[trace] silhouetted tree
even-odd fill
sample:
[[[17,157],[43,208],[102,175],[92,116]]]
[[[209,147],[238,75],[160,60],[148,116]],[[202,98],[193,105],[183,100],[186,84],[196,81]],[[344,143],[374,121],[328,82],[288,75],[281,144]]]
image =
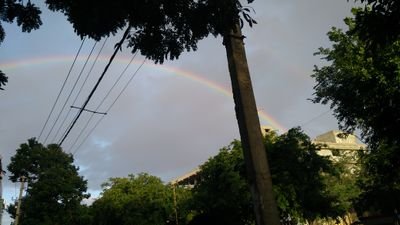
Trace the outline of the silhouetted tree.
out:
[[[85,207],[80,204],[82,199],[89,197],[89,195],[85,193],[87,189],[87,182],[78,173],[78,168],[73,165],[73,159],[71,155],[65,154],[58,145],[52,144],[46,147],[39,143],[34,139],[29,139],[28,142],[20,145],[7,168],[10,172],[10,180],[14,182],[19,181],[21,177],[25,177],[28,183],[26,193],[22,201],[20,220],[20,225],[28,225],[41,224],[45,225],[62,224],[82,224],[86,221],[85,217]],[[14,219],[15,216],[14,205],[10,205],[9,212]]]
[[[17,0],[0,0],[0,44],[4,39],[6,35],[1,23],[2,22],[13,23],[16,19],[17,25],[21,27],[23,32],[29,32],[34,29],[38,29],[42,23],[40,17],[41,12],[39,8],[34,5],[31,1],[27,1],[25,5],[23,1]],[[8,82],[8,78],[0,69],[0,90],[3,90],[2,86],[4,86]]]
[[[63,12],[72,24],[77,34],[82,37],[87,36],[96,40],[116,33],[126,27],[128,46],[132,52],[138,51],[147,58],[153,60],[157,63],[162,63],[166,59],[177,59],[183,51],[197,50],[197,42],[209,35],[222,36],[226,49],[229,69],[231,77],[233,94],[240,133],[244,151],[249,183],[252,191],[257,224],[279,225],[279,216],[273,194],[271,178],[266,154],[263,146],[257,110],[247,63],[240,26],[245,20],[251,27],[255,22],[249,15],[250,8],[242,6],[239,0],[161,0],[135,1],[115,0],[111,1],[103,0],[98,1],[90,0],[73,1],[57,0],[47,0],[46,2],[51,10]],[[254,0],[247,0],[248,4]]]
[[[317,82],[313,103],[329,104],[339,122],[342,129],[350,133],[357,129],[361,130],[361,134],[368,145],[369,152],[361,154],[361,168],[359,186],[362,192],[356,204],[361,211],[372,207],[374,211],[388,212],[399,206],[396,202],[400,197],[398,184],[400,177],[398,170],[392,168],[400,168],[400,132],[398,132],[400,125],[400,43],[399,30],[394,28],[399,25],[399,1],[384,1],[368,1],[373,7],[364,9],[352,9],[357,18],[346,18],[345,22],[348,26],[347,32],[334,28],[327,35],[333,43],[332,48],[320,48],[317,54],[322,56],[330,65],[315,68],[313,76]],[[393,23],[394,27],[383,33],[375,33]]]
[[[324,179],[338,177],[338,172],[331,161],[327,158],[316,154],[319,147],[311,143],[310,138],[298,128],[292,128],[285,134],[279,136],[271,131],[265,138],[265,149],[269,156],[275,193],[282,220],[290,221],[294,224],[301,221],[313,221],[317,219],[340,216],[344,213],[342,208],[338,208],[340,201],[339,193],[331,194],[330,188]],[[247,180],[245,174],[245,167],[241,143],[234,140],[229,146],[221,149],[218,155],[211,158],[202,166],[198,175],[199,179],[193,190],[193,207],[198,213],[190,224],[223,224],[242,225],[254,223],[254,217],[251,212],[252,206],[251,195],[247,188]]]
[[[391,45],[392,43],[400,38],[400,2],[393,0],[357,0],[367,4],[363,10],[358,10],[355,16],[356,23],[355,24],[355,30],[362,39],[367,43],[368,49],[372,54],[377,48],[381,48],[387,45]]]
[[[177,224],[175,212],[177,212],[180,224],[185,224],[185,220],[187,216],[188,211],[183,207],[189,195],[189,191],[182,188],[176,188],[175,193],[176,206],[174,203],[174,191],[172,186],[163,184],[159,178],[143,173],[136,175],[131,175],[121,178],[110,178],[103,186],[103,191],[100,198],[95,201],[92,206],[92,211],[94,224],[103,225],[115,225],[113,224],[126,225],[134,224],[141,225],[148,225]]]

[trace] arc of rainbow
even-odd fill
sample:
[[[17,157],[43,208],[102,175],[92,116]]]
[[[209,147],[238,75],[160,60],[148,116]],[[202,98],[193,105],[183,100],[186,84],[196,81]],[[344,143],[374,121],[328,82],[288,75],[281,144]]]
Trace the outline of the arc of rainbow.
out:
[[[179,76],[184,77],[194,82],[198,83],[207,87],[228,97],[232,97],[231,91],[219,84],[203,77],[195,73],[177,68],[164,65],[157,65],[147,61],[144,65],[147,67],[153,68],[160,71]],[[0,63],[0,68],[3,72],[7,72],[9,70],[30,66],[39,66],[49,64],[64,63],[69,62],[74,58],[71,56],[47,56],[49,57],[31,58],[21,60],[17,60]],[[272,115],[268,114],[265,110],[259,109],[258,113],[262,123],[266,123],[281,132],[285,132],[287,129],[276,120]],[[116,57],[114,62],[123,63],[128,63],[130,60],[130,58],[122,56],[123,57]],[[98,60],[103,61],[107,61],[109,60],[108,56],[101,55]],[[142,62],[138,60],[134,60],[133,63],[137,64],[141,64]],[[82,56],[77,59],[81,61],[86,58],[86,56]]]

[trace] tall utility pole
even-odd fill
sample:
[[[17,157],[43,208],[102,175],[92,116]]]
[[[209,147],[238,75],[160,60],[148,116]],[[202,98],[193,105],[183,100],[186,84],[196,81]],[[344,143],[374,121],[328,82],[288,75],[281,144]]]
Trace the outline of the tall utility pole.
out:
[[[256,217],[256,225],[280,225],[278,210],[272,187],[272,181],[265,149],[263,142],[258,114],[254,95],[249,71],[246,56],[241,30],[238,24],[235,30],[230,31],[224,38],[224,43],[226,50],[231,81],[236,114],[242,143],[247,174],[253,199],[254,209]]]
[[[21,208],[22,196],[24,188],[25,181],[25,177],[23,175],[20,179],[21,184],[19,194],[18,202],[16,212],[16,216],[15,220],[14,225],[18,225],[20,220],[21,209],[19,208]]]

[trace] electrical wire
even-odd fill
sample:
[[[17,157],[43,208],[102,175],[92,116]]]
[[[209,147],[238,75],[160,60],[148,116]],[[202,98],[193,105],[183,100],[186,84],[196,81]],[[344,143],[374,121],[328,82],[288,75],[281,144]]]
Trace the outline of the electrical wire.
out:
[[[321,113],[321,114],[318,115],[307,121],[301,125],[299,126],[302,127],[303,127],[309,124],[315,120],[325,115],[326,114],[331,111],[330,109],[326,111]]]
[[[88,72],[84,81],[81,85],[77,94],[72,104],[73,105],[75,105],[76,102],[87,81],[90,76],[93,69],[98,60],[99,56],[100,56],[103,49],[108,39],[108,36],[104,41],[99,51]],[[64,127],[64,125],[66,121],[72,110],[72,108],[69,108],[68,112],[64,118],[55,135],[51,142],[54,143],[55,143],[57,137],[62,127]]]
[[[43,143],[47,143],[46,142],[48,138],[52,132],[60,117],[67,103],[72,95],[73,91],[74,91],[76,86],[80,79],[82,74],[83,74],[84,69],[85,69],[88,62],[90,58],[97,43],[98,42],[95,42],[91,50],[89,55],[88,55],[84,64],[70,92],[61,109],[59,113],[48,134],[43,142]]]
[[[106,113],[108,113],[115,104],[119,98],[129,85],[133,79],[137,74],[144,64],[146,60],[147,59],[144,59],[140,66],[136,70],[128,81],[115,99],[109,107],[107,108]],[[77,152],[85,142],[92,133],[97,127],[104,118],[105,116],[104,114],[97,122],[95,125],[89,132],[85,137],[78,147],[75,150],[72,154],[75,155]]]
[[[48,115],[44,125],[43,126],[39,135],[38,136],[38,140],[40,139],[49,120],[59,99],[60,96],[70,75],[73,68],[78,57],[86,39],[86,37],[84,37],[80,46],[76,54],[72,64],[70,67],[69,72],[68,72],[66,77],[59,92],[55,101],[51,109],[49,114]]]
[[[118,43],[117,44],[114,52],[110,58],[109,62],[108,63],[104,69],[103,72],[95,85],[84,103],[81,108],[74,120],[72,122],[70,126],[67,130],[67,131],[59,143],[60,147],[64,141],[68,136],[74,126],[82,113],[92,97],[98,87],[109,67],[113,61],[117,53],[122,47],[122,45],[124,41],[130,32],[131,26],[129,25],[124,34],[120,42]]]
[[[96,108],[94,110],[95,112],[99,110],[99,109],[115,87],[127,70],[133,61],[137,54],[137,52],[136,52],[120,74],[119,76],[113,84],[111,88],[109,89],[107,93],[103,98]],[[73,143],[71,147],[71,149],[73,148],[84,131],[88,126],[92,119],[94,115],[94,113],[92,113],[90,117],[84,126],[81,130],[77,137]]]

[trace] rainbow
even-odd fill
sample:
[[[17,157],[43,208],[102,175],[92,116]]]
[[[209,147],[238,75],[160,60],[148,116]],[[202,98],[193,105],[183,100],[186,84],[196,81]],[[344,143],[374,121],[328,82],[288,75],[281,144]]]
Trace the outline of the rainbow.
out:
[[[192,81],[205,86],[225,96],[232,98],[231,90],[198,74],[185,70],[179,68],[162,65],[158,65],[151,62],[145,62],[144,66],[163,72],[183,77],[188,79]],[[7,70],[12,70],[18,68],[40,66],[50,64],[64,63],[68,62],[72,62],[74,56],[47,56],[49,57],[31,58],[11,61],[0,63],[0,69],[7,73]],[[259,109],[258,111],[261,122],[261,124],[265,124],[272,127],[282,133],[288,130],[269,114],[265,110]],[[115,62],[126,65],[130,60],[130,58],[126,56],[115,57]],[[109,60],[109,56],[101,55],[98,60],[102,62],[106,62]],[[81,56],[77,59],[80,61],[84,61],[87,56]],[[134,60],[133,63],[136,64],[140,64],[143,62],[138,60]]]

